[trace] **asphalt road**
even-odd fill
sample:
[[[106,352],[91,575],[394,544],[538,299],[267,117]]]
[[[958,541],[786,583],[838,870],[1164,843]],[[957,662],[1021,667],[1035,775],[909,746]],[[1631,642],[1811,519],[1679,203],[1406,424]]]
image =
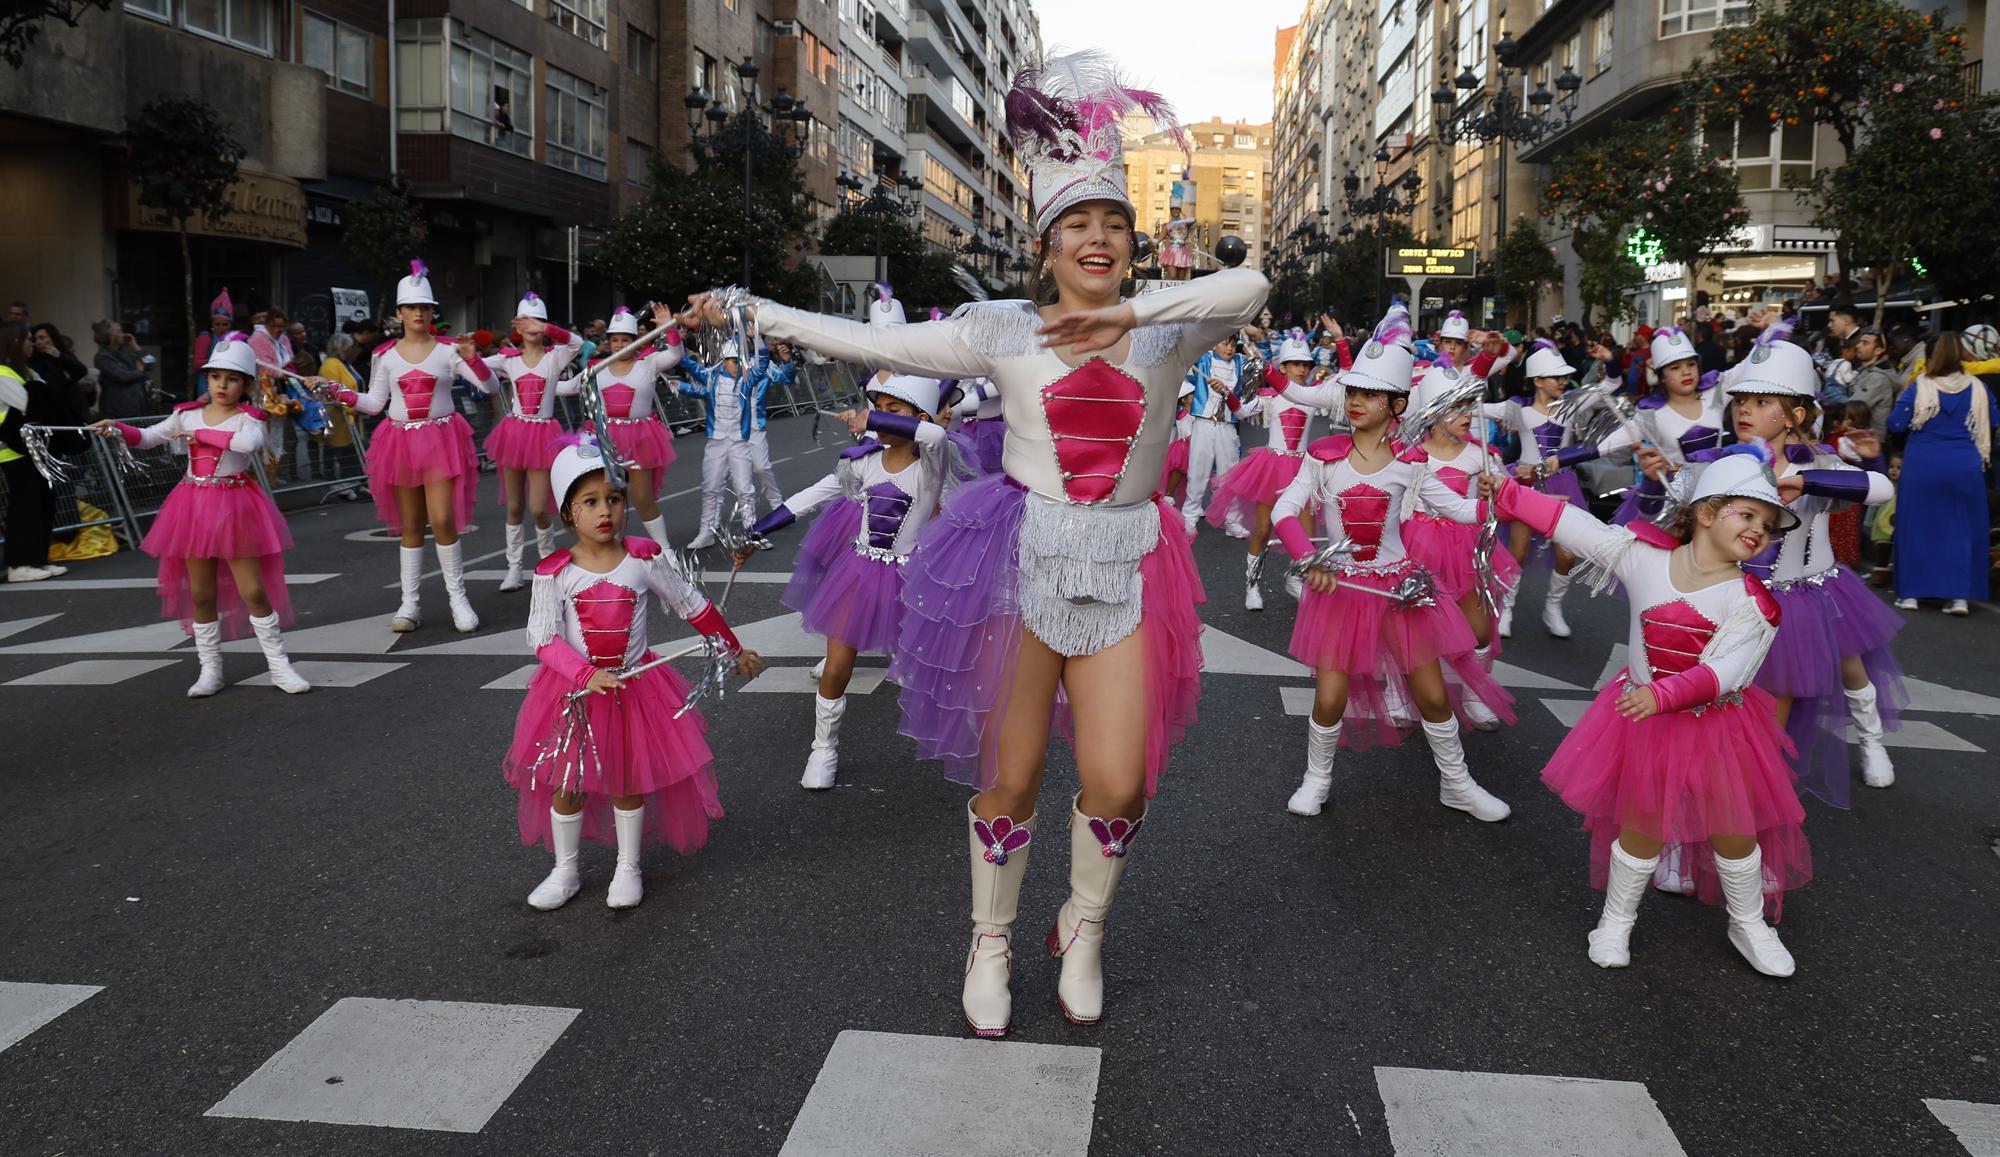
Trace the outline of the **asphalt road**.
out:
[[[1591,1153],[1955,1155],[1966,1151],[1925,1100],[2000,1104],[2000,815],[1996,815],[2000,616],[1912,615],[1898,651],[1909,675],[1932,685],[1908,720],[1893,790],[1857,789],[1851,812],[1807,803],[1817,877],[1787,901],[1781,930],[1800,970],[1784,983],[1755,975],[1727,945],[1723,913],[1682,898],[1647,896],[1626,971],[1593,968],[1583,941],[1601,902],[1586,882],[1586,837],[1536,775],[1625,635],[1622,603],[1570,598],[1575,638],[1553,641],[1538,626],[1533,584],[1507,653],[1521,724],[1466,740],[1475,775],[1515,808],[1499,826],[1441,808],[1425,748],[1340,756],[1332,804],[1315,820],[1282,810],[1303,763],[1304,725],[1282,693],[1311,685],[1282,659],[1293,604],[1267,580],[1268,611],[1241,609],[1241,545],[1208,530],[1197,543],[1212,629],[1201,724],[1174,757],[1109,925],[1107,1017],[1093,1029],[1064,1023],[1039,939],[1066,886],[1060,838],[1037,843],[1018,932],[1015,1037],[1080,1059],[950,1088],[950,1066],[840,1094],[828,1058],[850,1030],[956,1041],[968,898],[960,790],[896,736],[893,685],[851,700],[838,790],[808,794],[795,786],[811,733],[810,644],[785,625],[776,582],[739,582],[727,615],[772,650],[771,694],[735,694],[707,711],[728,815],[696,857],[650,856],[644,906],[614,915],[602,905],[610,852],[586,848],[584,894],[552,915],[522,903],[549,861],[521,844],[499,766],[521,693],[500,687],[530,662],[519,637],[528,599],[474,574],[480,636],[455,635],[433,578],[421,632],[388,638],[396,555],[363,502],[295,512],[292,574],[328,577],[294,587],[293,657],[357,683],[293,698],[256,686],[191,703],[192,652],[158,629],[152,589],[150,561],[130,551],[35,587],[0,587],[0,1051],[0,1154],[776,1153],[798,1127],[791,1152],[1081,1152],[1010,1131],[1066,1081],[1084,1080],[1082,1118],[1090,1154],[1546,1153],[1545,1128]],[[481,1079],[499,1083],[466,1132],[280,1119],[244,1084],[318,1021],[373,999],[520,1006],[507,1032],[382,1080],[377,1102],[448,1100]],[[817,1078],[841,1114],[949,1122],[902,1150],[855,1124],[851,1149],[811,1146],[800,1120]],[[1558,1077],[1555,1107],[1525,1125],[1481,1105],[1479,1073]],[[834,456],[789,420],[772,437],[788,489],[816,479]],[[394,1062],[363,1045],[333,1066],[302,1058],[307,1086],[366,1085],[366,1066]],[[501,565],[491,479],[465,550],[475,572]],[[1425,1070],[1449,1091],[1411,1109],[1398,1070]],[[699,442],[683,438],[667,491],[697,485]],[[1043,806],[1058,815],[1074,766],[1058,745]],[[692,535],[696,497],[670,500],[675,541]],[[752,567],[782,573],[800,530]],[[258,656],[229,655],[231,684],[260,672]],[[397,1005],[388,1023],[414,1025],[430,1005]],[[1025,1056],[981,1041],[971,1063]]]

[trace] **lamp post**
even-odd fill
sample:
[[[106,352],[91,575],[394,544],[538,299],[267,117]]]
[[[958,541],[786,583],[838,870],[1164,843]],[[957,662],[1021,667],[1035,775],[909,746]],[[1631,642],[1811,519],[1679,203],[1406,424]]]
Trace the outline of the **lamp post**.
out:
[[[1375,153],[1376,171],[1376,186],[1365,196],[1360,195],[1364,179],[1352,170],[1342,180],[1345,203],[1350,217],[1370,217],[1375,220],[1377,232],[1381,232],[1387,218],[1410,213],[1414,208],[1423,183],[1414,163],[1401,180],[1393,183],[1386,180],[1386,172],[1391,156],[1386,144],[1381,144]]]
[[[734,65],[742,97],[742,111],[733,116],[711,93],[699,88],[691,89],[683,101],[689,117],[690,149],[700,164],[711,163],[720,156],[724,145],[734,133],[742,150],[745,229],[742,286],[751,289],[752,265],[750,238],[754,225],[753,158],[761,146],[795,159],[803,153],[813,117],[805,105],[781,88],[766,107],[758,103],[757,79],[760,69],[754,60],[747,58]],[[760,114],[769,114],[772,127],[766,128]],[[796,139],[786,130],[796,128]]]
[[[883,250],[883,228],[885,220],[891,216],[914,217],[920,209],[914,198],[907,200],[895,194],[898,190],[914,194],[923,188],[921,179],[907,175],[891,178],[885,183],[879,176],[872,187],[862,176],[845,171],[836,181],[837,185],[859,199],[850,201],[846,208],[852,211],[872,215],[875,220],[874,249],[876,282],[886,280],[886,259]]]
[[[1529,147],[1568,128],[1573,119],[1583,81],[1569,64],[1555,80],[1555,94],[1543,83],[1526,92],[1527,76],[1517,65],[1518,45],[1504,29],[1494,47],[1499,72],[1492,90],[1482,100],[1476,95],[1482,83],[1469,64],[1449,83],[1442,74],[1432,96],[1437,137],[1443,143],[1498,144],[1499,204],[1494,263],[1495,293],[1501,301],[1500,318],[1505,319],[1504,291],[1499,288],[1503,272],[1501,251],[1507,230],[1506,148],[1509,142]],[[1518,74],[1524,95],[1517,95],[1514,82]]]

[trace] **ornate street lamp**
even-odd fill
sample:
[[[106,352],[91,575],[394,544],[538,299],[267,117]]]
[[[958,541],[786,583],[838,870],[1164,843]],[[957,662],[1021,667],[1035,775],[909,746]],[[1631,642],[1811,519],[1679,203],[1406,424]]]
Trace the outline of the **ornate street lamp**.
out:
[[[812,115],[805,105],[781,88],[767,107],[759,105],[756,82],[760,69],[754,60],[746,59],[734,66],[742,96],[742,111],[734,115],[706,89],[692,88],[682,99],[688,116],[690,149],[699,164],[711,163],[719,156],[723,145],[733,140],[741,145],[744,168],[743,180],[746,235],[743,256],[743,288],[751,288],[752,260],[748,238],[753,209],[753,157],[759,151],[774,150],[794,159],[802,155],[811,132]],[[763,117],[768,114],[771,126],[766,127]]]

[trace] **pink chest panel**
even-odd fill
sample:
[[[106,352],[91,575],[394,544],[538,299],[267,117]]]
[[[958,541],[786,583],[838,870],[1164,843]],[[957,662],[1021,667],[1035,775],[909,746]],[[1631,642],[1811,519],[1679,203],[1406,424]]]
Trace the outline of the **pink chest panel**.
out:
[[[1280,415],[1280,421],[1285,447],[1288,451],[1296,452],[1299,450],[1309,422],[1310,415],[1301,410],[1287,410]]]
[[[413,421],[429,418],[437,381],[435,376],[419,369],[413,369],[402,374],[397,381],[409,419]]]
[[[1389,514],[1390,496],[1384,491],[1368,484],[1358,484],[1341,492],[1337,497],[1343,529],[1356,547],[1352,556],[1357,562],[1368,563],[1377,558]]]
[[[1717,625],[1684,599],[1676,599],[1647,609],[1640,615],[1642,636],[1646,649],[1646,661],[1655,676],[1678,674],[1698,664],[1701,653],[1717,629]]]
[[[579,593],[573,599],[588,659],[595,667],[613,669],[622,666],[625,660],[638,597],[635,591],[605,579]]]
[[[1102,502],[1115,492],[1145,414],[1145,390],[1137,380],[1099,359],[1092,359],[1042,390],[1042,407],[1052,438],[1067,497],[1074,503]]]
[[[514,379],[520,406],[523,412],[530,415],[539,414],[546,385],[546,380],[541,374],[525,373]]]
[[[1446,466],[1435,470],[1433,475],[1460,496],[1468,495],[1472,476],[1454,466]]]
[[[189,458],[189,473],[198,478],[208,478],[215,475],[221,456],[226,450],[191,440],[188,444]]]
[[[607,417],[620,418],[630,418],[637,391],[631,386],[621,383],[614,383],[603,387],[601,391]]]

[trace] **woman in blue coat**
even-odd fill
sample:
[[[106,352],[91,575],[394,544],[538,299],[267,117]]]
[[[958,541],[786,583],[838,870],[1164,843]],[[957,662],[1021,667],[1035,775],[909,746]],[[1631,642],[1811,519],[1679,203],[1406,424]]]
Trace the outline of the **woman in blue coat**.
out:
[[[1989,513],[1984,473],[1990,462],[1994,413],[1991,396],[1982,382],[1963,369],[1958,335],[1949,331],[1938,336],[1924,375],[1901,393],[1886,424],[1890,434],[1907,434],[1898,492],[1894,571],[1899,609],[1915,610],[1919,599],[1945,599],[1945,613],[1961,616],[1968,614],[1968,600],[1986,598],[1989,578]]]

